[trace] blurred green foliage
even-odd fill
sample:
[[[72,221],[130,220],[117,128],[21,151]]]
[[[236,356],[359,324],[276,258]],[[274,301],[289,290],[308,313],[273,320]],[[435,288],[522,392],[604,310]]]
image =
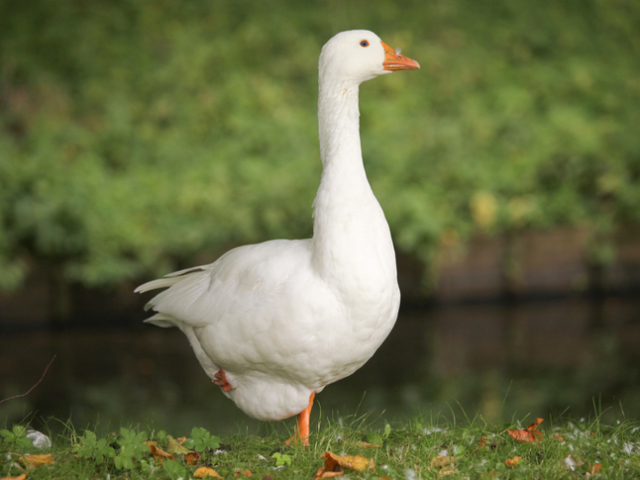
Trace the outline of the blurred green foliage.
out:
[[[229,246],[279,237],[311,236],[311,206],[320,175],[316,120],[317,59],[323,42],[342,29],[368,28],[421,63],[421,71],[389,75],[363,86],[361,96],[363,147],[369,178],[389,220],[398,247],[429,261],[440,244],[461,244],[473,234],[570,225],[588,226],[604,238],[621,225],[640,225],[640,4],[634,0],[532,0],[479,2],[475,0],[362,2],[273,0],[265,2],[161,0],[0,1],[0,287],[18,286],[32,262],[46,262],[62,269],[66,278],[92,286],[166,272],[199,256],[211,259]]]

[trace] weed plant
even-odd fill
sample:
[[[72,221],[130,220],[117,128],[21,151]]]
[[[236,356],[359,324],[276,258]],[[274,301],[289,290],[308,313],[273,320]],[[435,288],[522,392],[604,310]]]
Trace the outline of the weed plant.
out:
[[[54,437],[51,448],[37,449],[27,440],[27,426],[7,426],[0,430],[0,477],[19,477],[24,473],[29,480],[46,479],[193,479],[201,467],[210,468],[222,478],[293,479],[312,479],[324,462],[322,455],[329,451],[339,455],[361,455],[373,460],[375,466],[360,471],[345,469],[345,475],[352,479],[438,479],[444,477],[466,479],[573,479],[593,477],[604,479],[640,478],[640,424],[627,420],[611,425],[604,424],[599,420],[546,420],[540,428],[545,436],[533,442],[516,442],[507,430],[522,429],[527,421],[505,425],[493,424],[478,418],[462,422],[441,421],[422,417],[413,419],[402,425],[375,427],[368,417],[319,421],[316,431],[312,432],[309,447],[284,445],[285,437],[273,429],[264,436],[238,434],[221,439],[202,428],[195,427],[187,438],[175,438],[164,431],[126,428],[100,436],[91,427],[80,432],[67,423],[63,433]],[[27,454],[49,455],[54,462],[28,468]]]

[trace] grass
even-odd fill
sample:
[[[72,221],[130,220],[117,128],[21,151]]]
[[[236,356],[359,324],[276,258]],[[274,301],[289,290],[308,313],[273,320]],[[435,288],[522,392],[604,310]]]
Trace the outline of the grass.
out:
[[[329,421],[323,420],[312,434],[309,448],[284,445],[285,436],[273,429],[264,436],[240,434],[221,439],[200,428],[194,428],[187,439],[176,439],[164,431],[124,429],[101,436],[90,429],[80,432],[67,423],[63,433],[55,436],[51,447],[38,451],[27,439],[25,426],[8,426],[0,432],[0,477],[26,475],[27,480],[46,479],[162,479],[193,478],[198,466],[211,467],[223,478],[286,479],[312,479],[324,462],[322,455],[328,451],[341,455],[361,455],[374,461],[374,467],[359,471],[345,468],[345,474],[351,479],[437,479],[445,477],[455,479],[576,479],[590,477],[606,479],[640,478],[640,424],[631,420],[605,426],[598,417],[591,421],[547,420],[542,424],[543,438],[530,442],[516,442],[509,433],[508,429],[521,429],[529,423],[506,425],[491,424],[480,419],[444,422],[423,418],[416,418],[402,425],[377,427],[366,416],[347,420]],[[50,455],[54,463],[28,468],[24,466],[26,453]],[[154,441],[155,455],[150,450],[149,441]],[[515,463],[518,456],[517,465],[507,466],[507,459]]]

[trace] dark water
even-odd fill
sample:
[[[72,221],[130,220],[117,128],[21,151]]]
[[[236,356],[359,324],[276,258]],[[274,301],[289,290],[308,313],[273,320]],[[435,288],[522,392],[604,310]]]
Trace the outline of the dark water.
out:
[[[640,419],[640,299],[611,297],[603,300],[567,299],[515,305],[480,305],[452,306],[402,313],[392,334],[368,364],[352,376],[326,388],[318,397],[315,412],[330,418],[368,412],[390,421],[421,413],[430,417],[459,418],[481,415],[492,421],[508,421],[514,418],[563,415],[575,418],[594,414],[594,400],[609,421],[624,416]],[[71,418],[77,427],[98,422],[105,428],[126,423],[155,426],[180,434],[198,425],[222,434],[236,432],[239,427],[254,432],[269,428],[246,417],[210,382],[198,364],[184,336],[177,330],[142,326],[134,330],[11,333],[0,335],[0,399],[24,392],[37,381],[54,352],[58,356],[43,381],[29,396],[0,404],[0,423],[11,423],[30,416],[37,422],[52,415],[63,420]]]

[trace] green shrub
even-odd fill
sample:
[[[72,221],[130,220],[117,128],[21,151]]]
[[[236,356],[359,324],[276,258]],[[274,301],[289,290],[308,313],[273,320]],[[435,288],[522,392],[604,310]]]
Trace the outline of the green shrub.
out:
[[[477,2],[472,0],[437,2],[307,2],[287,0],[260,3],[163,1],[67,2],[0,2],[0,287],[19,286],[32,259],[55,266],[68,280],[97,285],[164,273],[198,256],[211,259],[230,246],[279,237],[311,236],[311,206],[320,175],[316,126],[316,64],[321,45],[337,30],[368,27],[421,63],[422,71],[387,76],[363,86],[361,96],[363,147],[369,178],[391,224],[395,242],[403,250],[429,261],[441,243],[463,242],[473,234],[572,225],[587,226],[608,236],[620,225],[640,225],[640,63],[640,3],[631,1],[591,0]]]

